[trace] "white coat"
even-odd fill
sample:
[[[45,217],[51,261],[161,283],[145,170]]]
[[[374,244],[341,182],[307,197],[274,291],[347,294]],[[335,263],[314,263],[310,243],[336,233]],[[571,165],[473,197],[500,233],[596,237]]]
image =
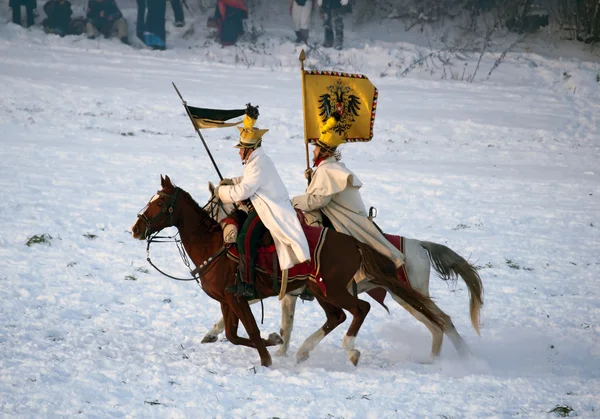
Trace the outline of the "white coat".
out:
[[[310,253],[309,246],[295,211],[291,204],[288,191],[280,177],[272,161],[260,147],[253,151],[246,163],[243,176],[232,179],[234,186],[219,186],[218,191],[219,197],[224,204],[239,202],[249,198],[262,222],[272,235],[277,252],[280,269],[288,269],[297,264],[310,260]]]
[[[344,164],[337,161],[333,156],[322,161],[313,173],[312,178],[305,195],[294,197],[292,201],[293,206],[306,212],[321,211],[331,222],[336,231],[347,234],[362,242],[370,245],[375,249],[392,260],[399,268],[404,262],[404,255],[387,240],[371,220],[369,220],[367,211],[359,191],[362,183],[353,172],[346,168]]]

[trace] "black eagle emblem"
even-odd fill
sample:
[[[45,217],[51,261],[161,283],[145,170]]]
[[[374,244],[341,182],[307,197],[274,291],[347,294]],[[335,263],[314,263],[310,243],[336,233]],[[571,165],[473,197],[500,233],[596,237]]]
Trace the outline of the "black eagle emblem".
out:
[[[348,86],[344,84],[339,78],[335,83],[327,88],[328,92],[319,97],[319,114],[323,123],[331,116],[335,116],[338,121],[333,130],[339,134],[348,131],[359,115],[360,109],[360,101],[359,97],[352,93],[352,89]]]

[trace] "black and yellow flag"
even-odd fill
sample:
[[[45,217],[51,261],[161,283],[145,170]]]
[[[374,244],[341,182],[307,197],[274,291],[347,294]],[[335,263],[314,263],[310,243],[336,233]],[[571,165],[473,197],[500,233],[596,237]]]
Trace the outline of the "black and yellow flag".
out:
[[[373,136],[373,130],[378,94],[376,87],[363,75],[329,71],[303,70],[305,133],[307,141],[311,142],[319,139],[321,127],[327,119],[336,112],[340,117],[333,130],[345,138],[347,142],[363,142],[370,141]]]
[[[225,110],[217,109],[200,108],[189,106],[188,107],[196,130],[210,128],[221,128],[235,126],[240,124],[244,121],[241,119],[235,122],[225,122],[231,119],[242,116],[246,113],[246,109]]]

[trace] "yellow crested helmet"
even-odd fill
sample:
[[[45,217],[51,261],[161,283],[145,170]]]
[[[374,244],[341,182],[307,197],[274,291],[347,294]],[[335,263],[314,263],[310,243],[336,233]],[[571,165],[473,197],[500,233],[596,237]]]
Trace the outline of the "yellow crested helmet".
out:
[[[334,128],[339,118],[336,118],[336,116],[330,116],[325,122],[320,131],[320,136],[318,140],[316,140],[315,145],[316,145],[327,151],[335,151],[337,147],[342,144],[346,141],[345,133],[340,134],[334,130]]]
[[[243,127],[237,127],[240,132],[240,138],[239,143],[234,146],[236,148],[251,149],[255,149],[260,146],[264,134],[270,130],[266,129],[260,129],[254,126],[259,115],[258,106],[252,106],[251,104],[247,104],[246,113],[243,122]]]

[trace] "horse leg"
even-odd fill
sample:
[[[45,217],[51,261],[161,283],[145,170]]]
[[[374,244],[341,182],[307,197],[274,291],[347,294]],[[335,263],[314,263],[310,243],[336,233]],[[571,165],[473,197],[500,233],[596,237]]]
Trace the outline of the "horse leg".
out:
[[[208,343],[212,343],[217,341],[220,334],[224,332],[225,326],[224,318],[222,317],[218,322],[214,324],[213,328],[208,332],[206,333],[201,342],[203,344]],[[260,300],[252,300],[247,303],[251,305],[256,303]]]
[[[294,321],[294,316],[297,299],[297,296],[287,294],[281,301],[281,322],[280,335],[283,341],[276,353],[277,356],[285,356],[289,347],[290,339]]]
[[[233,344],[246,346],[256,348],[256,346],[252,340],[247,338],[243,338],[237,335],[237,331],[240,318],[235,312],[233,308],[227,306],[228,309],[230,309],[229,315],[233,322],[230,329],[230,335],[227,334],[228,321],[225,316],[224,319],[226,338]],[[266,347],[280,345],[282,341],[281,337],[276,333],[271,333],[268,339],[261,339],[262,342]],[[254,316],[251,317],[254,319]]]
[[[354,297],[357,300],[355,308],[346,308],[353,316],[352,322],[346,334],[342,340],[342,346],[346,351],[348,357],[352,364],[356,366],[358,363],[360,356],[360,351],[356,350],[354,345],[356,337],[360,328],[370,309],[370,304],[367,302]]]
[[[326,312],[330,311],[343,313],[342,309],[349,311],[353,316],[352,322],[347,332],[342,341],[342,345],[345,350],[350,361],[356,366],[360,357],[360,351],[356,350],[354,345],[356,337],[366,317],[370,310],[370,305],[368,302],[361,300],[349,293],[346,288],[337,289],[332,286],[326,297],[321,294],[317,286],[310,288],[317,297],[317,299],[323,298],[328,306],[322,305]],[[316,341],[315,345],[327,334],[331,331],[323,328],[308,339],[307,342],[314,337]],[[304,355],[302,346],[298,353],[297,357]]]
[[[271,357],[266,347],[281,344],[282,340],[277,334],[273,333],[270,335],[268,340],[263,340],[260,335],[260,331],[257,325],[253,314],[247,301],[243,300],[238,300],[233,296],[228,298],[230,308],[242,323],[250,339],[237,337],[237,326],[235,329],[235,334],[231,334],[232,341],[228,335],[227,337],[230,341],[235,344],[253,347],[258,350],[262,365],[266,367],[272,365]],[[226,334],[228,323],[226,320]]]
[[[405,243],[406,271],[411,288],[419,292],[428,298],[429,296],[430,261],[425,249],[417,244],[414,240],[407,239]],[[432,362],[440,353],[443,341],[443,331],[434,325],[422,315],[412,308],[396,295],[391,293],[393,299],[414,317],[425,325],[431,333],[432,337],[431,357],[429,362]]]
[[[457,351],[461,357],[464,357],[470,353],[468,347],[461,336],[458,333],[450,317],[439,308],[435,303],[431,302],[431,309],[443,320],[444,326],[444,331],[435,325],[422,314],[417,311],[404,302],[401,298],[394,294],[390,293],[395,301],[404,308],[412,315],[426,326],[430,331],[432,336],[431,357],[429,362],[431,362],[440,355],[444,333],[450,338]]]
[[[331,304],[317,295],[316,299],[323,309],[326,315],[327,319],[323,326],[304,341],[296,355],[297,363],[300,363],[308,359],[310,353],[320,341],[340,324],[344,322],[346,318],[346,316],[342,309]]]
[[[201,342],[203,344],[216,342],[218,339],[218,335],[222,333],[225,329],[225,322],[223,316],[218,322],[214,324],[213,328],[208,332],[206,333]]]

